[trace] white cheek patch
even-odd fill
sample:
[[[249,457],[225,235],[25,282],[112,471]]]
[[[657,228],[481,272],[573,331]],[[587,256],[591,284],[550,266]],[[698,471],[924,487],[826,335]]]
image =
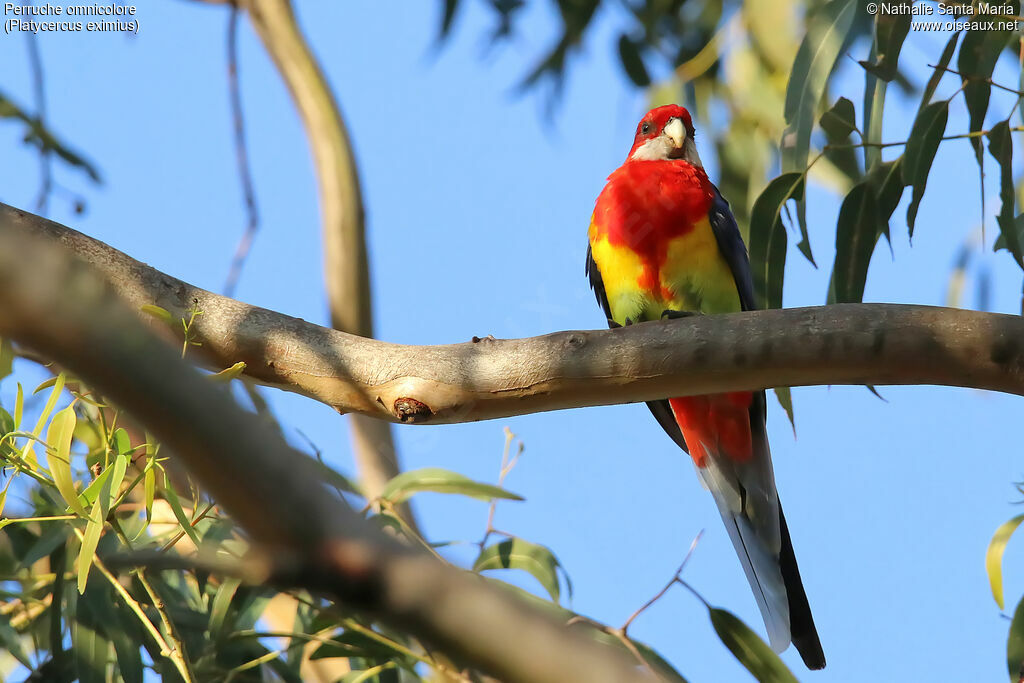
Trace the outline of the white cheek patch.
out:
[[[647,141],[638,148],[630,158],[634,160],[667,160],[673,158],[681,158],[696,167],[702,168],[703,166],[693,139],[687,136],[682,149],[682,156],[678,156],[678,152],[667,138],[662,135]],[[677,152],[675,157],[671,156],[673,151]]]
[[[636,150],[631,157],[631,159],[638,160],[661,160],[668,159],[671,147],[667,140],[662,136],[658,136],[647,141]]]

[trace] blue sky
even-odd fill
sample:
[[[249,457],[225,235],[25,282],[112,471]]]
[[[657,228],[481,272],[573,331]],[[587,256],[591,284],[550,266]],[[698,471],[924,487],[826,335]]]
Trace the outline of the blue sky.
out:
[[[527,9],[520,34],[505,47],[488,52],[485,37],[492,19],[481,3],[466,0],[451,42],[438,52],[433,45],[440,3],[299,3],[300,17],[346,114],[364,183],[377,335],[388,341],[422,344],[466,341],[476,334],[515,337],[605,324],[583,277],[586,225],[605,178],[623,159],[646,102],[626,81],[614,53],[616,17],[603,13],[573,67],[561,104],[550,118],[539,94],[516,95],[512,89],[559,30],[545,2]],[[1018,511],[1013,483],[1024,478],[1018,455],[1019,398],[985,392],[931,387],[881,389],[885,403],[860,387],[795,388],[797,439],[777,404],[770,402],[769,428],[778,485],[829,666],[824,672],[807,674],[793,650],[783,656],[802,680],[987,680],[1005,676],[1006,622],[991,598],[982,561],[994,528]],[[227,12],[197,3],[147,3],[139,8],[139,36],[69,34],[41,36],[52,129],[96,160],[107,182],[94,189],[76,172],[58,168],[58,181],[87,197],[88,213],[77,217],[59,196],[51,203],[51,216],[190,283],[220,291],[244,223],[227,103],[224,37]],[[526,453],[505,484],[528,500],[498,506],[497,526],[554,549],[574,580],[573,609],[618,626],[669,579],[698,531],[707,530],[684,575],[711,603],[731,609],[761,633],[758,611],[710,496],[699,487],[691,465],[639,405],[564,411],[475,424],[395,429],[406,467],[443,466],[486,481],[496,477],[506,425],[526,443]],[[262,228],[236,294],[241,300],[317,322],[327,322],[315,188],[307,144],[286,92],[247,26],[241,33],[241,79]],[[893,256],[881,246],[872,263],[865,300],[942,304],[958,247],[981,222],[976,166],[966,141],[944,144],[933,169],[911,249],[903,220],[907,199],[893,216]],[[630,633],[654,646],[693,681],[749,679],[716,638],[699,601],[676,588],[635,622]],[[345,421],[330,409],[297,396],[272,391],[272,402],[285,424],[308,435],[339,470],[353,471]],[[425,495],[416,504],[429,536],[434,539],[479,539],[488,512],[482,503]],[[20,145],[17,126],[0,124],[0,200],[31,210],[38,183],[36,158]],[[974,255],[992,272],[992,310],[1019,313],[1022,276],[1005,252]],[[0,86],[25,105],[32,101],[24,37],[0,36]],[[831,263],[838,199],[820,187],[809,196],[810,237],[820,264]],[[786,306],[823,303],[830,269],[815,270],[793,250],[786,280]],[[921,84],[949,35],[911,33],[900,64]],[[1014,539],[1006,555],[1006,594],[1010,610],[1024,591],[1024,542]],[[904,140],[916,105],[891,88],[885,140]],[[853,60],[844,58],[836,93],[861,103],[862,75]],[[991,169],[987,185],[987,241],[994,239],[997,190]],[[956,99],[947,133],[967,131],[963,104]],[[1012,98],[995,93],[991,123],[1010,110]],[[1013,64],[1000,64],[997,81],[1017,83]],[[473,553],[456,549],[451,556],[468,564]],[[940,92],[953,93],[955,77],[947,77]],[[6,381],[0,399],[8,402],[14,386]]]

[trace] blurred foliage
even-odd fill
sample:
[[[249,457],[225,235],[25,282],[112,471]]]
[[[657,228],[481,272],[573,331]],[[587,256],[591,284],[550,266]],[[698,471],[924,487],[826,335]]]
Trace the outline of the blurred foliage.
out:
[[[43,158],[43,164],[48,163],[48,157],[53,154],[66,165],[82,172],[95,184],[99,184],[103,181],[95,164],[58,137],[50,130],[39,116],[31,114],[0,90],[0,120],[7,119],[19,124],[24,128],[23,143],[36,149]],[[53,183],[48,171],[41,192],[48,193],[53,190]],[[76,212],[81,213],[84,209],[84,200],[76,196],[75,201]]]
[[[142,682],[150,671],[167,681],[303,681],[303,666],[315,660],[344,659],[349,670],[343,681],[482,681],[486,678],[411,638],[303,590],[285,591],[298,605],[290,630],[268,630],[266,614],[279,591],[244,570],[260,557],[251,554],[244,534],[193,483],[151,437],[125,424],[121,413],[75,378],[60,372],[29,393],[18,383],[13,406],[0,406],[0,456],[5,478],[0,494],[0,646],[0,680],[17,673],[26,681]],[[438,551],[455,544],[476,549],[471,571],[499,577],[511,569],[530,577],[551,599],[543,599],[506,583],[499,584],[587,635],[620,648],[667,681],[686,681],[659,654],[620,630],[604,626],[559,605],[573,587],[565,569],[550,549],[493,527],[498,501],[522,501],[503,484],[518,460],[523,444],[513,453],[514,436],[508,430],[497,484],[480,482],[434,467],[402,473],[386,485],[378,499],[366,500],[352,481],[317,461],[325,482],[373,524],[450,564]],[[396,512],[396,505],[424,492],[469,497],[489,504],[484,533],[478,541],[430,543],[405,524]],[[789,672],[759,637],[731,614],[709,607],[715,629],[752,671]],[[0,381],[11,375],[16,348],[0,339]],[[213,373],[210,381],[232,381]]]

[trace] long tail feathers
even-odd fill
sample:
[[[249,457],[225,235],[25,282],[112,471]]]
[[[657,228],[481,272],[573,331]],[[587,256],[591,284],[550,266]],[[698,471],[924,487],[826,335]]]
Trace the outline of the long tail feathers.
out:
[[[779,516],[781,548],[777,557],[744,514],[734,514],[727,503],[718,506],[759,608],[767,630],[771,647],[779,653],[792,641],[808,668],[814,670],[824,668],[826,662],[803,586],[785,519],[780,505]]]
[[[813,670],[824,669],[826,661],[816,629],[802,582],[785,519],[780,505],[779,509],[782,545],[779,559],[782,576],[785,583],[790,616],[790,629],[792,633],[792,641],[808,668]]]
[[[736,551],[759,608],[767,630],[770,644],[773,650],[780,652],[787,647],[791,639],[789,606],[786,587],[778,562],[773,553],[766,547],[747,518],[720,508],[725,525]]]

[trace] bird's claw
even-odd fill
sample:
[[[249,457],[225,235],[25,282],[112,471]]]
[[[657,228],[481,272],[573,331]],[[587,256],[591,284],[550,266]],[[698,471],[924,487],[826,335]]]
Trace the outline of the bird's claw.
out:
[[[661,320],[671,320],[684,318],[701,315],[701,313],[696,311],[687,311],[667,309],[661,313]]]
[[[609,318],[607,321],[609,328],[614,329],[623,327],[627,327],[635,323],[628,317],[625,320],[625,325],[621,324],[614,320]]]

